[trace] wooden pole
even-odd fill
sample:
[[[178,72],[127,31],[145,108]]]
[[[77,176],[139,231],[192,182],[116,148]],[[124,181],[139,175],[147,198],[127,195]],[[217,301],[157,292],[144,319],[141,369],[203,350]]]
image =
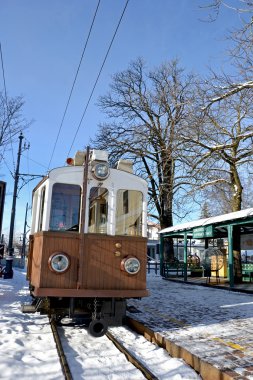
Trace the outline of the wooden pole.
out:
[[[83,276],[84,254],[84,231],[85,221],[86,209],[87,189],[88,175],[89,161],[90,147],[89,149],[89,145],[86,150],[86,155],[84,164],[83,177],[82,195],[81,200],[81,205],[80,226],[80,231],[79,229],[80,234],[79,255],[79,263],[78,274],[77,289],[81,289],[80,288],[83,282]]]

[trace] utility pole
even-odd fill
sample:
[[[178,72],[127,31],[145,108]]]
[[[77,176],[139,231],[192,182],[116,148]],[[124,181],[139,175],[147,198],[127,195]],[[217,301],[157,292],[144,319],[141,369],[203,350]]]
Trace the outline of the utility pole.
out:
[[[0,243],[2,243],[1,234],[2,236],[2,224],[3,218],[4,204],[5,198],[6,186],[6,182],[0,181]]]
[[[4,279],[14,278],[13,277],[13,268],[12,270],[13,256],[14,251],[13,244],[14,226],[15,220],[16,208],[17,190],[18,192],[19,171],[20,161],[22,145],[22,141],[24,137],[22,133],[22,131],[19,136],[19,145],[15,175],[14,180],[14,185],[13,198],[11,214],[10,229],[9,235],[8,252],[8,256],[6,256],[6,266],[4,274]]]

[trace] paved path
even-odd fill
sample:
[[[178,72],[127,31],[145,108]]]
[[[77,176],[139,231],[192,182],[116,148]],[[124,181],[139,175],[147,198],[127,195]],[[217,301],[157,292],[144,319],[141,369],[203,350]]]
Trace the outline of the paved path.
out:
[[[235,379],[239,380],[253,379],[253,294],[238,293],[228,290],[218,289],[164,280],[160,276],[148,275],[148,285],[151,293],[151,297],[129,301],[131,318],[144,323],[151,332],[152,338],[165,347],[172,356],[182,357],[199,372],[204,380],[224,380]]]

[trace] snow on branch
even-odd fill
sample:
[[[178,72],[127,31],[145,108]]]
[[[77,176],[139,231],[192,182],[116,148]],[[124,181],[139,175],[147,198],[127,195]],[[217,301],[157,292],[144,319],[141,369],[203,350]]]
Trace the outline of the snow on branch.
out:
[[[220,178],[221,179],[217,179],[210,181],[209,181],[201,185],[200,184],[200,189],[206,188],[208,186],[212,186],[219,183],[226,183],[230,184],[229,183],[227,180]]]
[[[207,110],[211,105],[222,100],[227,98],[243,90],[253,88],[253,81],[246,81],[248,82],[240,83],[236,84],[232,86],[232,89],[210,100],[206,107],[202,108],[203,111]]]

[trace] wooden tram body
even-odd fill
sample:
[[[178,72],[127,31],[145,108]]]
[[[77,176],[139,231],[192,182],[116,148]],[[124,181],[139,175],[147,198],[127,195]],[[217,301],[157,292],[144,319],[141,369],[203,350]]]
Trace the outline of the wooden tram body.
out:
[[[146,286],[146,259],[147,255],[146,212],[147,185],[145,181],[131,173],[131,167],[127,161],[119,161],[117,169],[109,168],[106,152],[95,150],[85,152],[78,152],[71,166],[54,169],[34,189],[33,198],[32,221],[29,250],[27,275],[30,285],[31,293],[34,298],[33,310],[48,314],[53,318],[58,319],[66,317],[88,320],[90,333],[96,337],[104,334],[108,325],[120,325],[125,315],[127,298],[139,298],[149,295]]]

